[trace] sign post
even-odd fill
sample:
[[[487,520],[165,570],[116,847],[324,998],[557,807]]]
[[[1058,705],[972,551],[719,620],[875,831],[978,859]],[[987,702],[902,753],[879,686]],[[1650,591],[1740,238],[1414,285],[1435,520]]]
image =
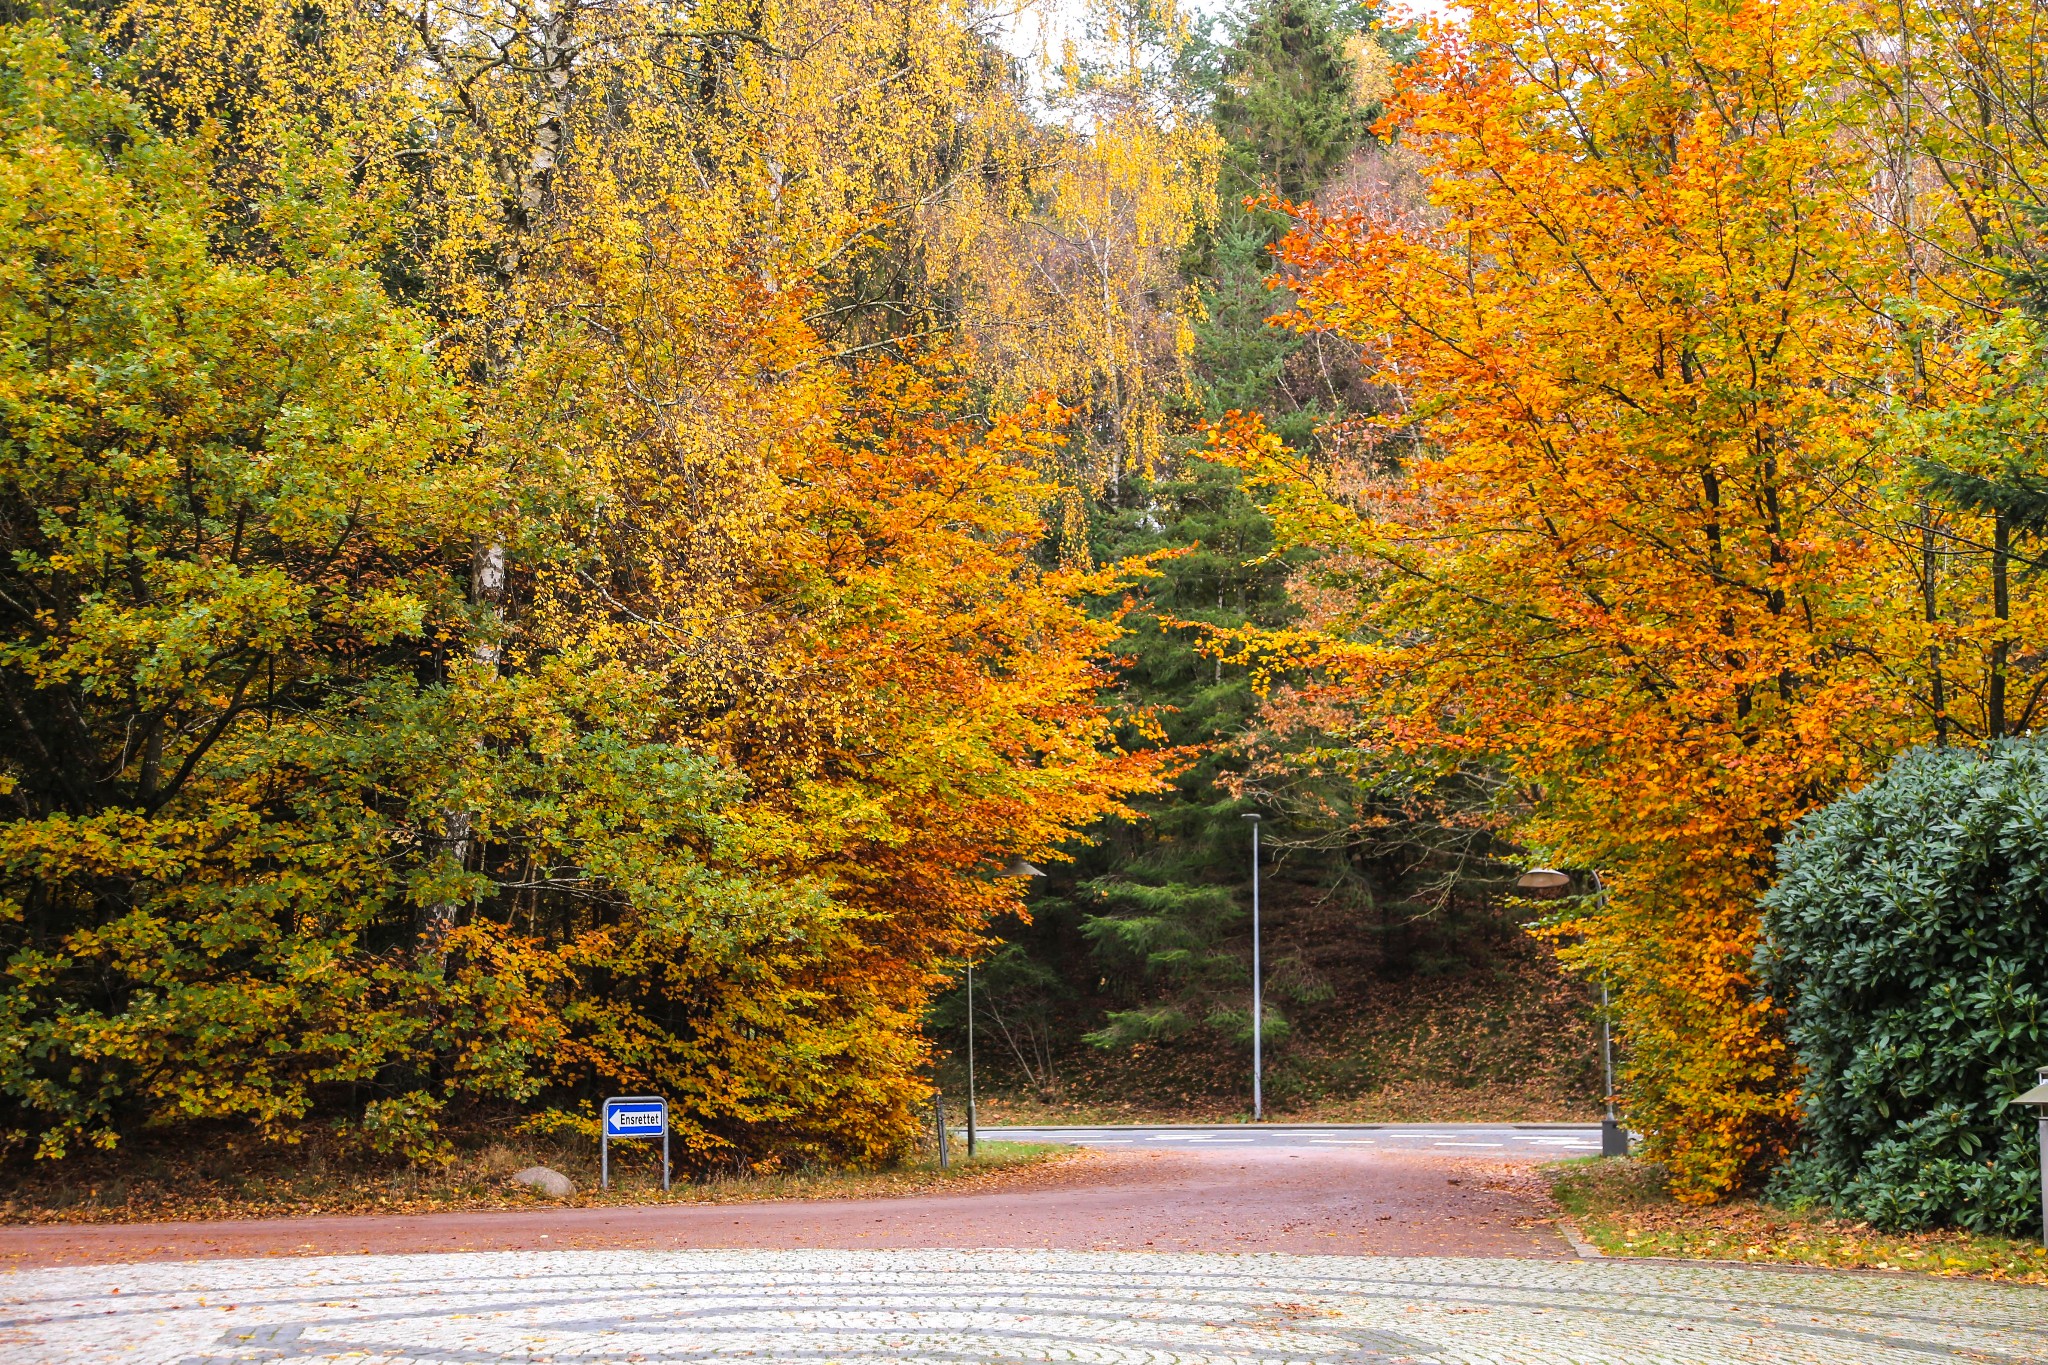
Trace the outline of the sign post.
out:
[[[601,1131],[601,1188],[609,1188],[609,1142],[614,1139],[651,1139],[658,1136],[662,1143],[663,1169],[663,1191],[669,1191],[671,1176],[666,1098],[655,1096],[608,1097],[603,1104]]]

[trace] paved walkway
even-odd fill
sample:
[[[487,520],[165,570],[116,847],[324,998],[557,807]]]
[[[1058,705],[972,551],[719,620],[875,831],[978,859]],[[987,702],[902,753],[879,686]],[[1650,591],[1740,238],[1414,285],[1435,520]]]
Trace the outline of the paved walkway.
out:
[[[15,1365],[246,1365],[261,1361],[460,1365],[751,1360],[779,1365],[966,1365],[1071,1360],[1110,1365],[1859,1365],[2048,1361],[2048,1292],[1915,1277],[1788,1273],[1725,1267],[1535,1260],[1037,1252],[652,1252],[610,1251],[212,1261],[22,1270],[0,1276],[0,1359]]]

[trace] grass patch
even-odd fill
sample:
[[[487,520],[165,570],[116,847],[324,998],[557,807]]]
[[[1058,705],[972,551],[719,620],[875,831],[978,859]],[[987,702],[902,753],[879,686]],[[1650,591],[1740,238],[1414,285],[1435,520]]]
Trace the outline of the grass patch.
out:
[[[571,1206],[614,1206],[898,1197],[942,1190],[953,1192],[1003,1188],[1062,1178],[1061,1168],[1086,1156],[1080,1149],[1050,1144],[983,1142],[970,1163],[958,1145],[946,1171],[930,1156],[883,1169],[860,1171],[821,1167],[751,1169],[676,1180],[667,1193],[660,1186],[659,1150],[615,1143],[612,1153],[612,1187],[601,1191],[595,1144],[524,1139],[516,1143],[492,1142],[462,1151],[445,1166],[411,1166],[345,1161],[309,1146],[221,1148],[202,1154],[124,1153],[82,1169],[68,1164],[18,1172],[0,1195],[0,1223],[31,1224],[132,1222],[377,1213],[419,1213],[560,1206],[508,1179],[516,1170],[543,1165],[568,1176],[578,1187]]]
[[[1901,1271],[2048,1284],[2048,1252],[2038,1243],[1948,1229],[1916,1233],[1883,1233],[1864,1223],[1835,1218],[1823,1209],[1791,1210],[1744,1197],[1709,1206],[1684,1205],[1669,1197],[1662,1167],[1630,1159],[1579,1158],[1544,1167],[1555,1200],[1592,1244],[1608,1256],[1659,1257]]]

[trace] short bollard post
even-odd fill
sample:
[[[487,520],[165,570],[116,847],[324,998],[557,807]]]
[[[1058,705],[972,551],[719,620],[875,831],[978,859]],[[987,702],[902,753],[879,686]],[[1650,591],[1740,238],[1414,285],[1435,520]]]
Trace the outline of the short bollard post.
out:
[[[1628,1132],[1618,1119],[1610,1115],[1602,1120],[1601,1129],[1601,1156],[1606,1157],[1625,1157],[1629,1155],[1630,1144]]]
[[[2038,1127],[2038,1144],[2041,1164],[2043,1232],[2044,1245],[2048,1245],[2048,1066],[2037,1069],[2037,1085],[2032,1089],[2016,1097],[2012,1103],[2031,1106],[2035,1109]]]
[[[934,1110],[937,1139],[938,1160],[941,1171],[949,1168],[949,1154],[943,1097],[934,1095]]]

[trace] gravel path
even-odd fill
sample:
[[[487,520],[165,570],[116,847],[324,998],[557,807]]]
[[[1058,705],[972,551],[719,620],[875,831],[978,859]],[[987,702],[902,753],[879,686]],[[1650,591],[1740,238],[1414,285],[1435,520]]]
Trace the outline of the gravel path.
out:
[[[278,1360],[427,1365],[751,1361],[788,1365],[991,1365],[1058,1360],[1159,1365],[1923,1365],[1930,1361],[2038,1362],[2048,1358],[2048,1292],[1916,1277],[1798,1273],[1711,1266],[1545,1260],[1003,1251],[605,1251],[211,1261],[19,1270],[0,1277],[0,1359],[25,1365],[243,1365]]]

